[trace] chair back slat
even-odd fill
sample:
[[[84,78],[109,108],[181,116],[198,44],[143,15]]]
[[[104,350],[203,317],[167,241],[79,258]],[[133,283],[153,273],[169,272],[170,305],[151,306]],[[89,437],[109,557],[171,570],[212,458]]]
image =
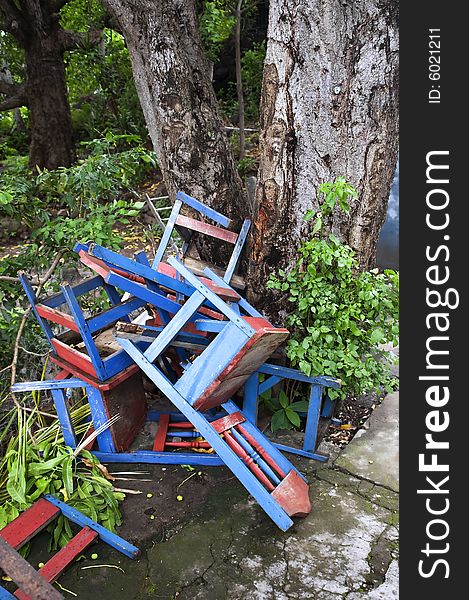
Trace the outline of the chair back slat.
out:
[[[176,219],[175,224],[188,229],[225,241],[232,244],[235,244],[238,238],[238,234],[225,229],[220,228],[198,220],[179,214]]]

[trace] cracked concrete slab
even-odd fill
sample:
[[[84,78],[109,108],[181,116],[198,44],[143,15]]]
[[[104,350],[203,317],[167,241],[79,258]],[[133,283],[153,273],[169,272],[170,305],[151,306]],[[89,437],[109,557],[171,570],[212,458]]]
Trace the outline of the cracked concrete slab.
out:
[[[396,492],[399,492],[399,475],[398,471],[399,457],[399,428],[398,424],[399,408],[399,392],[386,395],[381,405],[374,410],[363,430],[354,437],[352,442],[344,450],[335,462],[336,466],[362,478],[373,482]]]

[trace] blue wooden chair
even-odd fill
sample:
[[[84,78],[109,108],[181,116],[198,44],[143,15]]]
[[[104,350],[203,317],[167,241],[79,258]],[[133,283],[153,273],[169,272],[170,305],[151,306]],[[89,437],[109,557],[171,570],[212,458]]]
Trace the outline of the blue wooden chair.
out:
[[[183,192],[179,191],[166,225],[152,264],[153,268],[157,270],[164,259],[167,248],[174,231],[178,232],[183,241],[178,257],[189,270],[198,276],[204,276],[204,268],[209,268],[222,277],[223,280],[237,289],[244,289],[245,285],[242,277],[236,275],[236,270],[251,224],[250,219],[245,219],[238,234],[227,229],[231,226],[231,220],[222,214]],[[188,256],[193,244],[193,233],[206,235],[227,243],[233,245],[233,250],[229,258],[226,268],[222,269]],[[183,207],[188,207],[197,213],[202,217],[215,223],[215,225],[182,214]]]
[[[25,272],[20,272],[18,276],[35,315],[55,355],[67,364],[73,365],[83,372],[99,381],[105,381],[115,376],[132,365],[127,355],[113,343],[108,336],[102,334],[120,320],[129,321],[130,314],[143,308],[146,302],[138,298],[132,298],[122,302],[120,293],[113,287],[107,284],[99,275],[87,279],[73,286],[66,284],[61,285],[60,292],[46,298],[38,299]],[[87,318],[78,301],[82,296],[100,289],[104,289],[111,303],[111,307]],[[107,338],[100,346],[99,336]],[[68,312],[59,309],[64,306]]]

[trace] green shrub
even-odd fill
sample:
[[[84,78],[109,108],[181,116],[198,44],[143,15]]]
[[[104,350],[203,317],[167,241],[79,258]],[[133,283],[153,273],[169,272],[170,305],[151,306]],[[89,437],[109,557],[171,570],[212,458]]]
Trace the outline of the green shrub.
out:
[[[285,292],[294,309],[288,316],[286,324],[292,331],[292,336],[287,344],[287,355],[293,367],[297,367],[307,375],[328,375],[341,379],[343,386],[340,391],[329,390],[330,397],[354,396],[384,387],[389,391],[395,387],[395,380],[391,377],[386,359],[391,360],[390,352],[383,351],[381,345],[389,343],[396,344],[398,339],[398,303],[399,275],[389,269],[380,274],[377,269],[366,272],[359,271],[354,251],[329,232],[329,220],[336,205],[348,212],[347,197],[356,192],[342,177],[335,181],[318,187],[318,197],[322,202],[320,209],[316,214],[309,212],[307,218],[315,217],[313,237],[300,246],[298,260],[289,272],[280,271],[269,279],[268,287]]]

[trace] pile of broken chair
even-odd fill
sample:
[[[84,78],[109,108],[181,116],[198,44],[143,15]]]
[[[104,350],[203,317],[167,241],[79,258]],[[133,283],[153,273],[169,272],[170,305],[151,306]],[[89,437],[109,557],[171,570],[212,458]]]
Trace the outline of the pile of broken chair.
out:
[[[292,452],[319,460],[325,459],[316,450],[319,422],[332,419],[333,406],[326,389],[339,387],[341,382],[326,376],[308,377],[293,369],[266,362],[289,336],[288,330],[274,326],[242,297],[243,282],[236,269],[250,226],[246,219],[238,233],[232,232],[230,219],[186,194],[179,191],[152,264],[143,251],[132,259],[93,243],[77,243],[74,249],[93,275],[74,285],[62,284],[59,293],[44,299],[37,298],[26,274],[19,276],[35,315],[51,347],[50,359],[59,368],[55,378],[48,381],[18,383],[13,388],[16,393],[33,390],[48,390],[52,395],[66,445],[75,448],[77,441],[69,413],[69,393],[74,388],[85,388],[90,407],[93,427],[98,431],[96,456],[103,462],[124,462],[201,465],[226,465],[278,526],[285,531],[293,524],[292,516],[304,516],[311,511],[307,481],[281,451]],[[310,385],[310,393],[303,447],[298,449],[274,444],[256,426],[258,397],[265,391],[284,379],[293,379]],[[217,270],[190,257],[195,234],[209,236],[232,247],[226,269]],[[142,379],[143,372],[172,404],[171,412],[148,410]],[[131,451],[131,444],[147,420],[159,422],[152,449]],[[104,291],[111,307],[90,317],[79,303],[86,295]],[[176,232],[183,241],[175,256],[167,256]]]

